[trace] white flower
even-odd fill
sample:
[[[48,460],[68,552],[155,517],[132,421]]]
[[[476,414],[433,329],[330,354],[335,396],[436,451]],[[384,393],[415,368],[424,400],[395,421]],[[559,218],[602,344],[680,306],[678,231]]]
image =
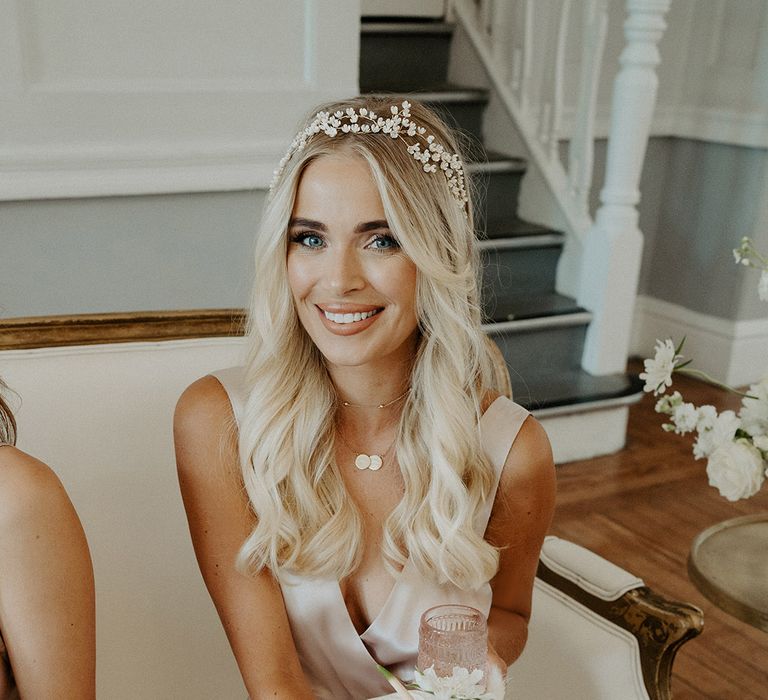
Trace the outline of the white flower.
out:
[[[734,442],[726,443],[717,448],[709,458],[706,471],[709,479],[709,484],[718,489],[721,495],[730,501],[734,501],[752,496],[759,491],[765,477],[764,473],[765,465],[760,452],[745,440],[741,440]]]
[[[714,425],[715,421],[717,418],[717,412],[714,406],[710,405],[704,405],[698,408],[698,420],[696,428],[700,433],[706,430],[710,430]]]
[[[655,406],[655,412],[664,414],[671,415],[675,408],[683,403],[681,395],[677,390],[670,395],[663,395],[657,402]]]
[[[683,403],[678,405],[673,409],[672,420],[675,426],[675,433],[683,435],[696,429],[698,421],[698,412],[695,406],[691,403]]]
[[[719,448],[733,441],[737,429],[741,428],[741,421],[731,409],[718,414],[714,420],[710,420],[710,411],[706,411],[706,417],[702,420],[701,415],[697,424],[698,438],[693,447],[693,454],[696,459],[709,456]],[[702,409],[711,407],[706,406],[699,409],[700,414]]]
[[[664,341],[656,340],[655,358],[643,360],[645,371],[638,376],[645,381],[644,392],[653,392],[655,396],[664,392],[666,388],[672,384],[671,376],[676,363],[680,356],[676,354],[674,344],[670,338]]]
[[[763,301],[768,301],[768,270],[763,270],[761,274],[760,279],[758,285],[758,294],[759,298]]]
[[[757,383],[750,386],[747,393],[757,398],[743,398],[740,414],[744,430],[752,436],[768,434],[768,375]]]
[[[760,435],[762,436],[757,436],[753,438],[753,443],[756,448],[768,454],[768,435]]]
[[[423,672],[415,671],[415,681],[419,689],[432,693],[435,700],[450,700],[454,699],[479,700],[493,700],[493,696],[483,692],[481,683],[484,674],[482,670],[476,669],[470,673],[466,668],[454,666],[452,676],[438,677],[432,665]]]

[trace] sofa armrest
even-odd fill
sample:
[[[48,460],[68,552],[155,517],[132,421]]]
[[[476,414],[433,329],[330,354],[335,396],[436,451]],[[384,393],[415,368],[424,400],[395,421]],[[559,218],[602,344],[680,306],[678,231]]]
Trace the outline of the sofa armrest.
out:
[[[682,644],[698,635],[703,627],[703,612],[691,604],[670,601],[650,590],[640,579],[583,547],[550,535],[545,541],[536,577],[556,588],[605,619],[634,635],[638,642],[644,683],[651,700],[671,700],[671,670],[675,654]]]

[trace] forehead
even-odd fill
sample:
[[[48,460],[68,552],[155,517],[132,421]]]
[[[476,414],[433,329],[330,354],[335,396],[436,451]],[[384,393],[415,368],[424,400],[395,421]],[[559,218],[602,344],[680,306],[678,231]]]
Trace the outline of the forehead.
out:
[[[334,154],[320,156],[307,165],[299,179],[293,212],[293,216],[310,216],[323,220],[323,216],[334,220],[345,221],[349,219],[359,220],[360,216],[385,219],[383,205],[379,191],[368,164],[361,156],[350,154]]]

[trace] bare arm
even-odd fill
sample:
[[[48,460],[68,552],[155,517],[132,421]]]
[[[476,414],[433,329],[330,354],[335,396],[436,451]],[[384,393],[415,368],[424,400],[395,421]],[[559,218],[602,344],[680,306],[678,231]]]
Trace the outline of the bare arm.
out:
[[[0,625],[21,697],[35,699],[87,700],[95,697],[95,603],[92,565],[84,532],[74,508],[58,478],[45,464],[12,447],[2,447],[0,453]]]
[[[533,585],[543,540],[552,518],[555,500],[555,473],[549,441],[541,425],[530,416],[525,421],[505,463],[491,517],[486,533],[488,541],[501,548],[499,571],[491,582],[493,597],[489,620],[489,639],[492,657],[494,653],[507,665],[513,663],[523,651],[527,638],[527,627],[530,616]]]
[[[250,533],[254,523],[240,475],[236,438],[230,428],[234,417],[226,393],[217,380],[209,376],[197,381],[186,390],[177,404],[174,427],[179,481],[195,552],[205,582],[219,615],[251,698],[282,698],[296,700],[314,697],[309,684],[302,671],[291,633],[279,585],[269,571],[265,570],[254,576],[247,576],[235,570],[235,560],[240,547]]]

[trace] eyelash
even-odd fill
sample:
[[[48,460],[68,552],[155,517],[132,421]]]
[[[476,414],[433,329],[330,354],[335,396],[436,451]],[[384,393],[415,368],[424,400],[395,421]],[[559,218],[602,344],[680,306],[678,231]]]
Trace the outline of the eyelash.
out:
[[[308,246],[304,243],[307,238],[316,238],[324,242],[323,236],[315,232],[306,231],[302,231],[295,234],[291,237],[290,242],[313,250],[322,246]],[[378,241],[386,241],[391,244],[384,248],[372,246],[370,249],[374,251],[383,253],[392,251],[400,248],[399,244],[394,237],[382,234],[376,236],[371,243]]]

